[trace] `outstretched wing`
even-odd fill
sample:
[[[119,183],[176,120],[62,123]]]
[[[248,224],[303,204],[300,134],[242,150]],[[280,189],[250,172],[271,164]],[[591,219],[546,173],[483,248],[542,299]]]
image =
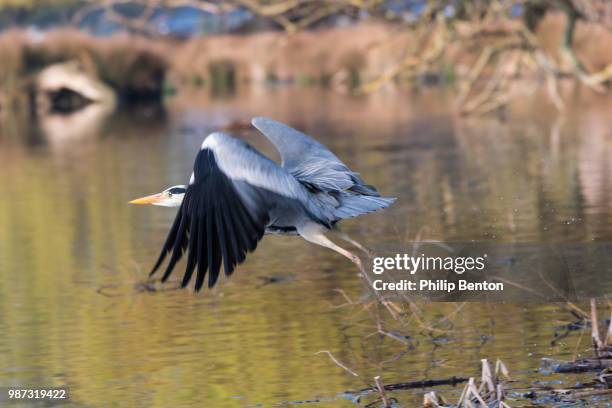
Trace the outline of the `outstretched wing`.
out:
[[[268,118],[258,117],[252,120],[252,124],[270,140],[281,154],[282,166],[303,184],[315,193],[315,199],[322,203],[322,207],[327,208],[332,214],[327,218],[332,222],[365,214],[386,208],[394,202],[396,198],[388,197],[381,197],[375,187],[365,184],[358,174],[352,171],[329,150],[322,144],[303,133],[286,125]]]
[[[214,133],[207,137],[197,155],[191,180],[160,255],[151,273],[155,273],[162,264],[167,255],[171,253],[162,281],[168,278],[185,251],[188,253],[186,269],[182,282],[183,287],[187,285],[196,271],[195,291],[201,288],[208,272],[208,287],[212,287],[217,281],[222,262],[226,275],[230,275],[238,264],[244,261],[248,252],[255,250],[264,233],[269,220],[269,211],[281,200],[301,200],[304,193],[299,183],[280,167],[245,143],[226,134]]]
[[[303,133],[282,123],[263,117],[257,117],[252,120],[252,125],[264,134],[274,145],[280,153],[282,161],[282,166],[304,184],[312,186],[319,190],[326,191],[342,191],[349,190],[356,193],[372,196],[380,196],[375,188],[365,184],[358,174],[352,171],[336,156],[322,144]]]

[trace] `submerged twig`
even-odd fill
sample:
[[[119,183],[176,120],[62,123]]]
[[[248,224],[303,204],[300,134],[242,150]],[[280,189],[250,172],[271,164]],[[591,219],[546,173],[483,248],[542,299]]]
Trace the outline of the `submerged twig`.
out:
[[[323,350],[316,352],[315,355],[323,353],[328,355],[331,360],[337,365],[341,368],[348,372],[350,374],[356,377],[359,377],[359,375],[335,358],[331,352],[327,350]]]

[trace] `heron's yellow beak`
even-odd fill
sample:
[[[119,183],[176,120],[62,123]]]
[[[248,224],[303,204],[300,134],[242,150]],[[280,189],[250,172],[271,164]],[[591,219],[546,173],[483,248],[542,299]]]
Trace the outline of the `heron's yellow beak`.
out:
[[[161,193],[157,193],[159,194],[155,194],[143,197],[130,201],[129,204],[154,204],[159,202],[164,199],[164,195]]]

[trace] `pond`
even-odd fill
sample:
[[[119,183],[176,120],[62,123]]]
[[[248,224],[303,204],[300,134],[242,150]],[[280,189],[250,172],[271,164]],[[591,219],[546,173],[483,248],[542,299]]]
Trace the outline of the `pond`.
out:
[[[377,334],[372,310],[346,303],[364,297],[364,288],[353,265],[338,254],[293,237],[267,236],[230,279],[222,277],[216,287],[196,294],[189,290],[142,290],[174,215],[174,209],[127,205],[128,200],[187,182],[198,147],[207,133],[227,126],[275,160],[279,156],[263,136],[240,125],[255,115],[271,116],[315,136],[382,193],[399,199],[389,210],[345,222],[343,229],[372,249],[414,240],[562,243],[611,242],[612,238],[612,137],[608,120],[612,99],[577,94],[562,118],[542,95],[525,98],[497,117],[466,119],[452,115],[452,96],[443,91],[393,92],[357,97],[321,90],[278,87],[213,98],[203,92],[187,91],[168,100],[164,108],[146,107],[111,113],[88,109],[71,116],[4,118],[0,128],[0,386],[68,386],[72,398],[68,406],[141,407],[274,407],[279,406],[356,407],[357,392],[381,374],[384,383],[479,375],[480,359],[503,360],[515,380],[509,395],[516,399],[529,385],[571,386],[594,375],[553,375],[542,370],[541,357],[570,360],[577,355],[590,355],[589,332],[578,330],[554,342],[556,336],[575,318],[560,304],[480,303],[418,303],[420,317],[399,328],[403,341]],[[422,403],[423,389],[393,393],[400,406],[410,407]],[[457,400],[462,385],[438,388],[451,400]],[[360,375],[351,376],[321,351],[325,350]],[[595,278],[610,289],[610,270],[603,268]],[[585,404],[609,406],[610,401],[592,400]],[[542,405],[554,405],[555,401],[541,400]],[[375,398],[364,395],[362,404]]]

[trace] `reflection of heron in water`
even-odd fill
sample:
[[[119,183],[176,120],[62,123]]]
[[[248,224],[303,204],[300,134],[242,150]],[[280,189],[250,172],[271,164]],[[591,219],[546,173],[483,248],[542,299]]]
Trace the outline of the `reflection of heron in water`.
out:
[[[363,247],[343,233],[335,226],[338,221],[388,207],[395,199],[380,196],[374,187],[366,184],[331,152],[321,144],[308,136],[288,126],[267,118],[254,118],[252,124],[264,134],[280,152],[282,161],[281,167],[243,141],[223,133],[213,133],[205,139],[195,161],[194,170],[188,186],[174,186],[160,193],[130,201],[135,204],[151,204],[172,207],[180,207],[152,274],[160,267],[168,253],[172,253],[162,280],[166,280],[183,253],[187,252],[187,266],[181,285],[186,286],[197,268],[195,290],[201,289],[208,269],[208,286],[212,287],[217,281],[222,260],[226,276],[230,275],[237,264],[243,263],[247,252],[254,251],[264,233],[299,235],[308,241],[331,249],[347,257],[361,268],[360,258],[326,238],[325,233],[333,229],[338,232],[339,237],[365,251]]]

